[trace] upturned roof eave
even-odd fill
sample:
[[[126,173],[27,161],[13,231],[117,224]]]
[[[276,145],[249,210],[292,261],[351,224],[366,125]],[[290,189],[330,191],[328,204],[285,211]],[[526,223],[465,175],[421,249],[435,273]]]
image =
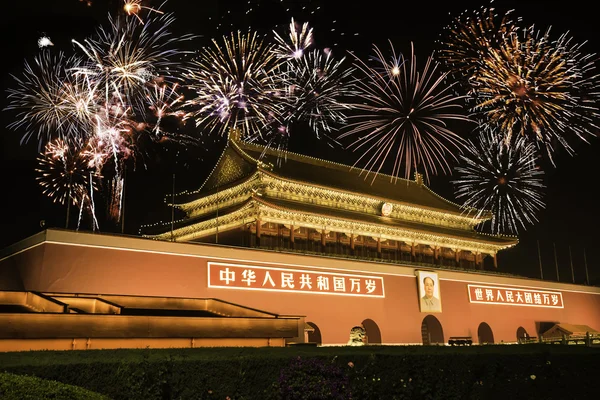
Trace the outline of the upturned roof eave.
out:
[[[275,150],[251,143],[242,142],[231,136],[213,169],[199,189],[192,192],[185,192],[175,196],[175,207],[182,209],[190,208],[191,204],[197,202],[201,198],[240,184],[249,179],[257,172],[266,174],[272,178],[282,181],[350,194],[360,197],[375,199],[382,202],[389,202],[403,206],[446,214],[467,219],[469,225],[475,226],[493,218],[491,213],[461,206],[448,200],[434,192],[423,183],[422,188],[427,191],[429,196],[435,197],[450,207],[446,208],[440,208],[378,195],[374,195],[349,189],[333,188],[317,182],[310,182],[289,177],[275,171],[273,164],[261,161],[248,153],[246,149],[274,156]],[[253,171],[242,179],[217,187],[205,190],[206,185],[221,166],[222,160],[227,151],[234,151],[246,162],[250,164]],[[341,168],[349,169],[349,166],[325,160],[315,159],[309,156],[291,152],[286,152],[286,157],[290,157],[299,162],[335,168],[337,171]],[[416,185],[414,181],[401,178],[395,178],[407,182],[407,184]],[[173,202],[168,197],[164,199],[169,206],[173,206]],[[391,179],[394,177],[382,174],[377,175]]]
[[[401,227],[388,224],[381,224],[383,226],[394,229],[405,229],[411,231],[427,234],[432,234],[466,240],[470,240],[491,245],[512,245],[511,247],[519,243],[517,238],[516,238],[497,235],[489,236],[476,233],[476,237],[470,237],[459,234],[463,231],[456,230],[456,234],[443,233],[439,232],[431,232],[425,224],[421,227]],[[344,217],[332,217],[325,214],[303,210],[299,208],[285,207],[274,203],[263,197],[255,197],[254,200],[263,205],[272,208],[289,212],[310,214],[326,218],[330,218],[344,220],[349,222],[360,223],[373,224],[373,222],[362,220],[360,218]],[[494,238],[494,241],[485,240],[488,238]]]
[[[417,206],[426,209],[444,212],[452,212],[456,215],[479,215],[482,222],[493,218],[491,213],[469,207],[467,208],[451,201],[436,193],[424,184],[419,184],[413,180],[397,177],[382,173],[376,173],[376,177],[388,179],[391,181],[403,181],[410,185],[418,185],[428,191],[429,195],[434,197],[441,201],[454,210],[444,209],[422,205],[382,196],[375,196],[350,190],[344,190],[362,196],[375,197],[379,198],[383,201],[388,201],[411,206]],[[285,157],[295,161],[337,170],[342,170],[346,172],[354,170],[367,174],[374,174],[366,170],[327,160],[318,159],[302,154],[291,152],[286,152]],[[248,159],[260,164],[261,162],[248,153],[245,149],[251,149],[256,152],[261,151],[266,154],[276,157],[275,150],[267,148],[251,143],[233,141],[234,146],[238,150]],[[275,172],[272,164],[266,163],[261,163],[270,167],[261,169],[268,172],[272,175],[276,175],[281,179],[299,182],[312,185],[325,187],[318,183],[308,182],[286,177]],[[338,188],[334,190],[342,190]]]
[[[464,212],[457,211],[445,210],[425,205],[412,203],[395,199],[348,190],[343,190],[326,186],[318,183],[308,182],[286,177],[269,170],[265,170],[259,167],[258,170],[263,173],[273,178],[286,182],[291,182],[299,185],[303,185],[320,188],[324,190],[329,190],[361,197],[370,198],[383,202],[388,202],[403,206],[437,212],[444,214],[451,214],[458,217],[469,219],[474,219]],[[483,222],[488,219],[477,218],[480,222],[473,224],[474,225]]]
[[[258,195],[252,195],[242,203],[227,209],[220,210],[218,218],[225,218],[228,213],[241,211],[243,209],[254,208],[257,210],[256,219],[260,218],[260,206],[273,210],[293,213],[299,215],[311,216],[319,218],[326,218],[332,221],[338,221],[358,224],[375,225],[374,221],[366,221],[359,218],[343,217],[332,217],[321,213],[308,211],[290,207],[283,207]],[[471,247],[483,246],[498,251],[515,246],[518,242],[517,238],[494,237],[495,240],[488,240],[491,238],[481,237],[476,237],[461,235],[459,231],[453,234],[431,231],[426,226],[420,227],[403,227],[386,225],[385,227],[393,230],[398,229],[418,235],[420,234],[431,235],[440,239],[446,238],[452,240],[473,244]],[[188,237],[193,236],[193,227],[203,223],[207,223],[215,219],[216,213],[211,213],[197,218],[191,221],[180,221],[175,231],[177,237]],[[168,235],[168,232],[153,234],[146,234],[145,237],[152,238],[160,238],[165,235]]]

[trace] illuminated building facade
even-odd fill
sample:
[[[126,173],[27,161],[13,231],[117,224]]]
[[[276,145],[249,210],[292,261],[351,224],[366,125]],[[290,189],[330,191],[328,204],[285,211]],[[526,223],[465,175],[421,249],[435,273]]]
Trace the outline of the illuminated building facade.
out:
[[[496,269],[496,253],[517,244],[517,238],[479,234],[473,227],[484,221],[472,210],[465,210],[433,193],[418,175],[415,180],[396,180],[387,175],[367,176],[346,166],[295,154],[278,159],[277,154],[258,146],[231,140],[211,174],[198,191],[179,194],[171,205],[187,213],[184,219],[144,228],[138,237],[48,229],[0,252],[0,291],[6,298],[33,293],[63,304],[63,314],[74,310],[87,319],[95,315],[106,318],[106,323],[94,322],[95,332],[66,330],[77,343],[91,343],[89,348],[139,345],[160,346],[244,345],[263,346],[306,341],[323,345],[346,345],[352,328],[363,325],[369,344],[430,344],[472,340],[476,344],[520,341],[550,332],[563,332],[554,325],[583,327],[595,336],[600,325],[600,287],[544,281],[499,273]],[[165,325],[165,312],[149,316],[139,326],[150,326],[144,334],[138,326],[130,336],[121,319],[139,303],[152,303],[155,309],[187,311],[193,306],[210,312],[209,320],[180,315]],[[1,344],[24,332],[5,328],[20,325],[25,331],[24,316],[0,314],[9,324],[0,324]],[[110,342],[118,332],[128,340]],[[40,346],[47,345],[42,338],[30,338]],[[96,301],[113,305],[92,308]],[[78,318],[63,318],[63,327]]]
[[[421,176],[417,174],[414,181],[396,178],[382,174],[375,175],[340,164],[291,153],[283,155],[272,149],[231,139],[211,174],[198,191],[177,195],[170,206],[186,212],[185,218],[142,230],[142,235],[149,238],[182,242],[209,242],[237,246],[394,261],[405,261],[465,268],[484,269],[484,259],[497,268],[497,252],[517,244],[517,238],[487,235],[476,232],[473,227],[492,217],[486,213],[479,217],[476,210],[466,210],[434,193],[425,185]]]

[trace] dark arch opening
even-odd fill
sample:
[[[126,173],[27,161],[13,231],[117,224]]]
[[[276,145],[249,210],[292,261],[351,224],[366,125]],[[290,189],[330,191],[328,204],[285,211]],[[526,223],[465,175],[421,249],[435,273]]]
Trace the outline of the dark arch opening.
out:
[[[316,343],[317,345],[321,345],[322,343],[322,339],[320,330],[316,324],[312,322],[307,322],[306,324],[310,326],[313,329],[307,331],[307,339],[309,343]]]
[[[442,326],[438,319],[432,315],[427,315],[422,322],[421,328],[423,345],[441,344],[445,343],[443,331]]]
[[[373,320],[369,319],[365,319],[362,324],[366,331],[367,340],[367,344],[380,344],[382,343],[380,330],[377,324]]]
[[[494,342],[494,338],[493,333],[490,326],[487,323],[483,322],[479,325],[478,330],[478,343],[481,344],[493,344]]]
[[[516,334],[517,342],[520,343],[525,341],[530,338],[530,337],[526,330],[521,326],[517,329]]]

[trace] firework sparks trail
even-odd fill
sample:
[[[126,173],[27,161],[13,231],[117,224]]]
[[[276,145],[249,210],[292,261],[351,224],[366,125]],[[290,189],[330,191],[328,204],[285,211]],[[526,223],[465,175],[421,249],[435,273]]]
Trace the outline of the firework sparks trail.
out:
[[[403,62],[399,67],[399,73],[395,72],[395,62],[386,61],[381,51],[374,45],[376,67],[369,66],[355,55],[355,65],[362,74],[355,79],[355,86],[358,93],[360,102],[353,104],[356,114],[349,115],[350,122],[338,139],[359,136],[347,147],[363,151],[363,155],[358,158],[354,165],[364,164],[367,174],[373,172],[375,178],[382,170],[389,160],[393,160],[392,177],[397,179],[403,170],[407,179],[421,167],[427,180],[430,173],[451,172],[451,167],[447,160],[449,158],[456,160],[454,150],[459,150],[465,141],[448,127],[448,121],[472,121],[467,117],[457,111],[463,108],[459,102],[461,98],[450,93],[451,86],[443,86],[447,73],[437,73],[437,66],[429,56],[422,71],[418,69],[413,47],[411,44],[411,57]]]
[[[120,176],[116,176],[116,177],[112,179],[109,186],[110,196],[110,200],[108,206],[107,206],[109,214],[117,221],[121,220],[122,214],[123,198],[124,182],[124,178]]]
[[[288,40],[287,40],[276,32],[274,32],[275,41],[277,42],[277,46],[274,49],[276,56],[285,60],[293,60],[302,58],[307,49],[313,44],[313,29],[309,27],[309,23],[304,23],[301,28],[292,18],[289,28]]]
[[[185,113],[182,110],[176,109],[176,105],[183,104],[183,95],[177,92],[178,84],[171,85],[154,83],[153,86],[153,90],[148,92],[146,97],[149,110],[151,110],[155,118],[155,122],[152,125],[151,131],[157,137],[161,135],[161,125],[164,117],[173,116],[182,119]]]
[[[537,214],[546,207],[543,200],[544,194],[543,172],[536,164],[536,146],[522,137],[518,137],[509,146],[496,131],[484,130],[466,148],[460,156],[461,162],[454,170],[459,177],[451,183],[455,186],[455,196],[463,201],[463,207],[479,210],[478,217],[491,212],[491,231],[495,234],[515,234],[538,221]],[[483,231],[488,225],[484,224],[477,227]]]
[[[143,24],[145,23],[139,15],[143,8],[150,11],[148,12],[153,12],[161,14],[164,14],[164,12],[150,7],[142,6],[142,0],[124,0],[124,6],[123,8],[129,16],[135,16],[140,23]]]
[[[91,221],[92,230],[94,231],[99,230],[99,225],[98,220],[96,214],[95,205],[93,199],[94,192],[94,188],[90,187],[90,192],[85,194],[80,204],[79,205],[79,209],[76,230],[79,231],[82,224],[84,209],[90,217]]]
[[[96,216],[95,208],[94,195],[94,191],[90,181],[90,196],[89,194],[91,212],[92,220],[93,221],[92,226],[94,232],[97,228],[99,231],[99,225]],[[92,173],[91,171],[90,174],[90,178],[91,180]]]
[[[198,58],[192,61],[191,66],[184,75],[188,80],[188,87],[195,92],[196,96],[186,101],[185,106],[190,110],[183,119],[194,119],[197,126],[204,126],[211,132],[217,132],[224,136],[232,129],[240,129],[244,139],[260,136],[274,125],[278,126],[281,119],[280,110],[281,84],[277,82],[280,78],[277,72],[280,62],[275,56],[272,45],[258,38],[257,33],[250,32],[245,35],[238,31],[237,34],[232,33],[229,37],[225,36],[223,46],[213,39],[213,46],[203,48]]]
[[[108,160],[112,157],[113,163],[113,170],[110,182],[115,182],[122,181],[124,170],[124,162],[132,153],[131,147],[128,141],[131,135],[131,129],[130,122],[127,118],[128,111],[121,108],[118,103],[112,107],[107,107],[104,113],[100,113],[96,115],[97,125],[95,131],[95,136],[91,139],[89,148],[90,156],[94,156],[93,161],[98,163],[97,168],[104,169]],[[123,185],[115,186],[110,184],[109,191],[109,216],[118,221],[121,217],[122,195]],[[93,196],[91,196],[92,209],[95,210]]]

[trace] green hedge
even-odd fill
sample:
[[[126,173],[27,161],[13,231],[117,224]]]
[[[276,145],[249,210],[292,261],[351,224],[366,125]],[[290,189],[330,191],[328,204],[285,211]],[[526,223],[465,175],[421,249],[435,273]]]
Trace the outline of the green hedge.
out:
[[[7,400],[45,400],[49,399],[72,400],[107,400],[108,398],[104,395],[90,391],[80,387],[69,385],[55,381],[42,379],[36,377],[17,375],[9,373],[0,373],[0,399]]]
[[[543,345],[490,345],[468,347],[426,346],[389,346],[297,348],[220,348],[145,350],[106,350],[6,353],[0,354],[0,363],[4,370],[23,375],[33,375],[86,388],[114,399],[226,399],[300,399],[538,399],[571,399],[600,393],[600,380],[597,376],[600,349],[581,346]]]

